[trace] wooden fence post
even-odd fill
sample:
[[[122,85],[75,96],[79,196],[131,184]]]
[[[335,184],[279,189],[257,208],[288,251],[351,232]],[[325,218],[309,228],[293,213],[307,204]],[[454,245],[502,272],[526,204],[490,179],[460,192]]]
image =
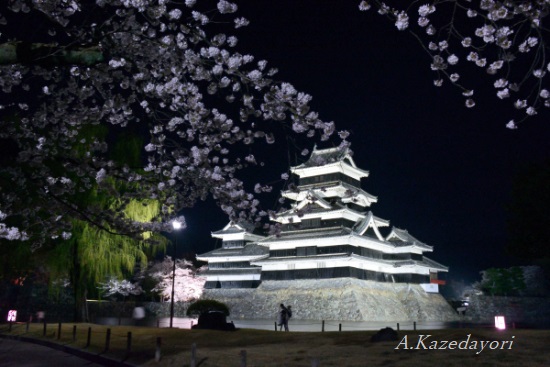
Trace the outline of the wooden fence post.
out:
[[[274,322],[274,327],[276,332],[278,330],[277,327],[277,322]]]
[[[44,338],[46,336],[47,324],[45,319],[44,317],[43,326],[43,334]]]
[[[325,330],[325,320],[322,320],[322,332],[326,331]]]
[[[161,342],[162,338],[161,337],[157,337],[156,342],[155,360],[157,362],[159,362],[161,358]]]
[[[397,323],[397,331],[400,331],[400,325],[401,324]]]
[[[61,331],[62,323],[60,322],[58,322],[58,330],[57,339],[60,340],[61,336]]]
[[[85,348],[88,348],[90,346],[91,340],[91,327],[88,328],[87,337],[87,342]]]
[[[77,341],[76,340],[76,334],[77,326],[75,325],[73,325],[73,342]]]
[[[9,326],[8,331],[11,332],[12,330],[12,323],[13,323],[10,319],[9,324]]]
[[[191,355],[191,360],[190,367],[196,367],[196,344],[194,343],[192,344]]]
[[[416,325],[416,321],[414,321],[413,324],[414,331],[418,330],[417,329]]]
[[[130,358],[129,357],[131,351],[132,337],[132,332],[129,331],[127,334],[127,343],[126,354],[126,358]]]
[[[342,325],[340,322],[339,327],[339,332],[343,331],[342,330]]]
[[[109,351],[111,335],[111,330],[112,329],[108,328],[106,334],[105,344],[105,348],[104,352],[105,352]]]
[[[241,362],[240,367],[246,367],[247,365],[247,354],[246,350],[241,350],[240,353],[241,358]]]

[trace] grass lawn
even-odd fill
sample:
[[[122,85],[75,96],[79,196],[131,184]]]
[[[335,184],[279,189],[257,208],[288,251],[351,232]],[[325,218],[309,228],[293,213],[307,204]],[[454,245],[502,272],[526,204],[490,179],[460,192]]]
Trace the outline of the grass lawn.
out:
[[[62,324],[61,339],[57,336],[58,324],[48,324],[45,337],[42,324],[31,324],[28,333],[25,324],[16,324],[9,333],[7,325],[2,325],[1,332],[5,334],[21,335],[63,344],[84,350],[87,342],[88,328],[91,327],[91,344],[86,350],[92,353],[101,353],[118,360],[126,359],[128,363],[141,366],[191,366],[192,344],[196,345],[196,367],[219,367],[243,366],[242,361],[246,358],[246,366],[302,366],[337,367],[396,366],[525,366],[550,366],[550,330],[516,330],[497,331],[493,329],[459,329],[408,331],[399,331],[399,340],[395,342],[370,343],[370,338],[376,331],[314,332],[282,332],[248,329],[241,329],[234,332],[139,327],[107,326],[88,324],[76,324],[76,341],[73,341],[73,324]],[[156,341],[161,337],[161,358],[159,362],[155,361]],[[132,333],[131,354],[126,356],[128,331]],[[111,330],[109,351],[105,352],[107,329]],[[423,349],[436,346],[441,349]]]

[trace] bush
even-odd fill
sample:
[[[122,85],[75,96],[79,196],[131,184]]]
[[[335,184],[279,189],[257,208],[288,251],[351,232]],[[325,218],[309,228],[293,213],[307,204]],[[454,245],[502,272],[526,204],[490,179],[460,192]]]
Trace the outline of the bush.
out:
[[[228,306],[221,302],[214,300],[204,299],[206,300],[199,300],[193,303],[188,307],[187,312],[187,316],[198,316],[213,311],[222,312],[225,316],[229,316],[230,312]]]

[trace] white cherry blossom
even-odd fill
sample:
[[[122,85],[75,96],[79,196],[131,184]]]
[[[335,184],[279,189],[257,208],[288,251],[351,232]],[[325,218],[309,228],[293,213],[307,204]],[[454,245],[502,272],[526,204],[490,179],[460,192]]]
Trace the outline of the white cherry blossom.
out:
[[[210,197],[234,219],[255,219],[261,204],[246,188],[242,172],[247,166],[264,164],[254,148],[259,144],[273,144],[280,128],[318,140],[328,140],[336,130],[333,123],[323,121],[309,106],[312,96],[298,90],[288,82],[275,80],[276,69],[268,69],[266,60],[255,61],[255,55],[234,50],[239,38],[231,32],[248,24],[248,20],[240,16],[235,2],[220,0],[215,2],[150,0],[46,1],[14,0],[0,4],[0,14],[9,16],[0,26],[0,52],[12,46],[11,41],[24,37],[14,25],[23,14],[18,10],[25,6],[38,21],[32,37],[20,40],[35,43],[57,58],[42,55],[36,59],[8,61],[0,55],[0,88],[3,117],[17,115],[18,119],[1,119],[0,137],[17,143],[12,165],[0,168],[7,181],[18,183],[19,190],[3,190],[0,194],[0,210],[5,217],[0,222],[0,238],[15,240],[31,238],[36,248],[52,237],[61,238],[63,233],[70,233],[72,219],[86,220],[101,229],[108,227],[123,234],[131,235],[149,229],[157,231],[166,230],[171,214]],[[93,191],[118,197],[123,203],[133,198],[162,199],[164,206],[161,214],[151,223],[132,223],[115,211],[99,210],[92,205],[84,206],[72,199],[79,193]],[[145,132],[137,152],[143,153],[143,164],[127,164],[111,157],[115,135],[123,136],[124,129]],[[80,55],[80,60],[65,59],[67,46]],[[120,192],[112,191],[114,181],[130,185]],[[271,191],[270,185],[259,183],[259,193]],[[403,26],[407,20],[404,13],[400,18]],[[49,32],[53,25],[58,31]]]
[[[461,90],[471,90],[474,82],[465,77],[458,80],[456,75],[471,75],[456,68],[469,67],[459,62],[464,59],[485,70],[488,76],[484,79],[492,84],[497,80],[509,79],[511,75],[522,81],[497,92],[497,98],[501,99],[508,98],[512,91],[519,94],[521,100],[525,99],[532,108],[527,114],[520,115],[507,125],[516,127],[528,117],[544,111],[540,107],[550,107],[550,101],[536,97],[546,84],[550,65],[549,59],[550,51],[547,42],[550,37],[548,28],[543,26],[547,17],[550,13],[550,2],[530,0],[520,2],[484,0],[436,0],[424,2],[403,2],[398,0],[384,1],[373,0],[368,3],[381,14],[393,20],[399,29],[406,28],[402,24],[403,13],[417,10],[418,14],[417,22],[407,22],[407,29],[421,43],[422,49],[431,55],[430,68],[438,74],[433,85],[442,86],[441,77],[446,78]],[[464,48],[469,48],[471,52],[464,52]],[[467,107],[471,107],[473,103],[467,102]],[[513,62],[520,57],[522,62]],[[362,5],[360,10],[367,10]]]

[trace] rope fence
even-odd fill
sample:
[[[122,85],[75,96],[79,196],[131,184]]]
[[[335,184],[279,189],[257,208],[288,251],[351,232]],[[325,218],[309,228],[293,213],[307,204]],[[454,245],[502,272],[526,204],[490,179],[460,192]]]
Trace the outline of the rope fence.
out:
[[[328,320],[294,320],[290,319],[289,326],[290,331],[301,332],[357,331],[376,331],[382,328],[390,327],[399,331],[412,330],[412,331],[421,330],[437,329],[456,328],[462,328],[469,325],[465,323],[455,323],[451,325],[443,323],[409,321],[401,322],[375,322],[371,323],[365,322],[343,322]],[[281,327],[275,321],[267,320],[231,320],[237,328],[242,328],[270,330],[280,331]],[[476,327],[480,326],[478,323]]]
[[[157,362],[163,358],[163,341],[161,337],[150,334],[136,337],[133,332],[121,327],[78,325],[71,323],[47,323],[45,319],[41,325],[37,324],[30,330],[31,322],[12,322],[0,326],[0,333],[25,334],[53,340],[64,345],[68,345],[85,350],[91,353],[105,354],[116,350],[116,359],[122,362],[126,361],[135,353],[134,346],[139,345],[139,354],[146,353]],[[322,320],[318,321],[296,320],[296,325],[290,324],[297,331],[325,332],[332,331],[343,332],[347,331],[376,330],[372,328],[366,329],[360,325],[355,326],[348,322],[344,324],[342,322]],[[241,367],[246,367],[254,357],[244,348],[238,355],[222,352],[217,353],[230,360],[234,360],[235,366],[238,360]],[[413,321],[385,325],[400,331],[425,329],[431,324]],[[196,367],[200,365],[202,360],[209,357],[201,354],[197,345],[193,343],[188,349],[189,363],[190,367]],[[322,361],[317,358],[312,358],[310,362],[312,367],[319,367]],[[249,323],[257,328],[270,326],[267,319],[265,324]],[[476,328],[494,328],[494,325],[484,324],[476,324]],[[165,347],[174,348],[174,340],[169,340]],[[188,328],[192,326],[193,321],[189,321]],[[274,323],[275,330],[277,331],[278,324]],[[243,327],[246,322],[238,323]],[[151,347],[143,348],[144,344]],[[159,328],[164,324],[158,323]],[[513,322],[510,327],[515,328]]]
[[[458,328],[462,327],[460,322],[456,322],[451,325],[449,323],[439,322],[406,321],[402,322],[365,322],[322,320],[298,320],[290,319],[289,326],[292,331],[306,332],[329,331],[348,331],[377,330],[387,327],[391,327],[398,330],[414,330],[431,329]],[[259,320],[252,320],[228,319],[228,322],[233,322],[236,328],[244,328],[270,330],[274,330],[279,331],[280,328],[274,320],[265,319]],[[181,329],[190,329],[197,323],[197,319],[187,318],[173,318],[173,327]],[[134,326],[144,326],[160,328],[168,328],[170,324],[170,318],[156,318],[158,319],[148,320],[147,324],[138,324]],[[110,325],[115,326],[120,324],[116,323],[100,322],[95,322],[102,325]],[[133,326],[130,322],[126,323],[121,326]],[[469,325],[465,322],[464,325]]]

